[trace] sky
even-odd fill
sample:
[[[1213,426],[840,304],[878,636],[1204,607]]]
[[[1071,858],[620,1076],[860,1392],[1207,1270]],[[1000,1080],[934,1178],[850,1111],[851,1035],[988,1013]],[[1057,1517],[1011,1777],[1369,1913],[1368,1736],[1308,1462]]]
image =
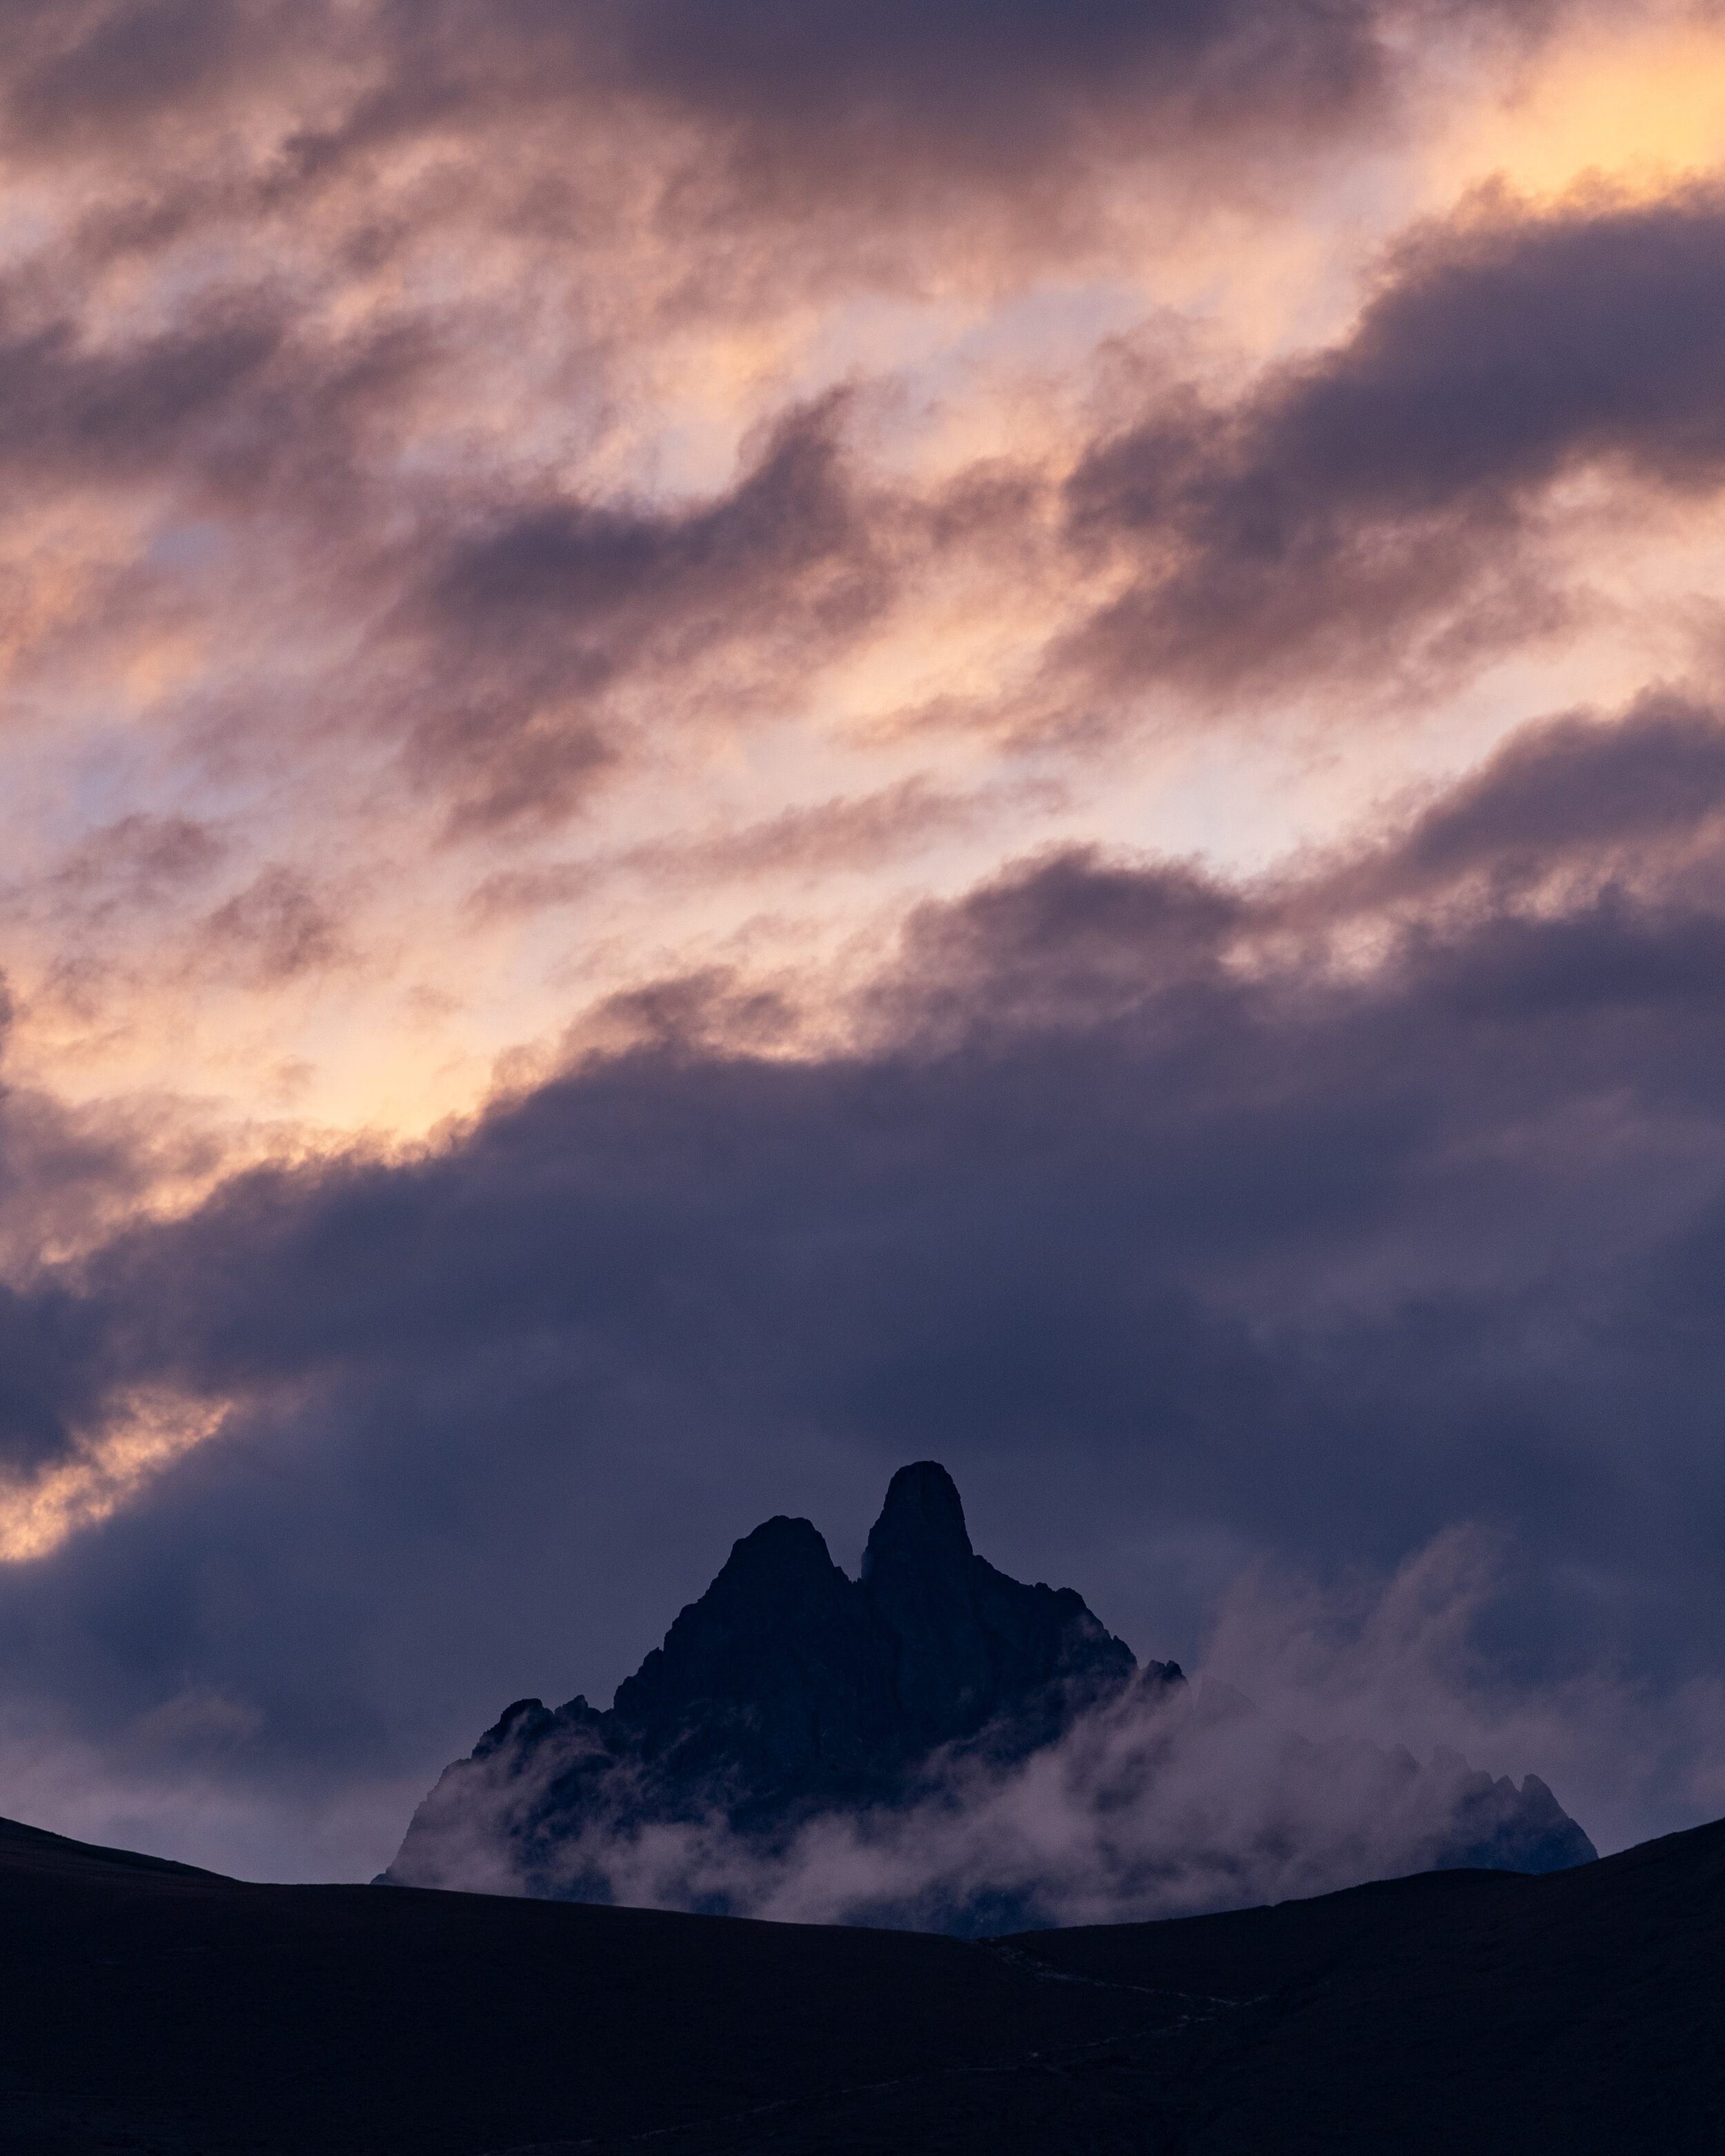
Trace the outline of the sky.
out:
[[[932,1455],[958,1477],[978,1548],[1015,1575],[1074,1585],[1138,1652],[1209,1669],[1316,1720],[1544,1776],[1604,1848],[1725,1812],[1725,9],[1664,0],[0,0],[0,1813],[262,1878],[369,1876],[436,1771],[519,1695],[606,1697],[760,1518],[807,1513],[852,1564],[892,1470]]]

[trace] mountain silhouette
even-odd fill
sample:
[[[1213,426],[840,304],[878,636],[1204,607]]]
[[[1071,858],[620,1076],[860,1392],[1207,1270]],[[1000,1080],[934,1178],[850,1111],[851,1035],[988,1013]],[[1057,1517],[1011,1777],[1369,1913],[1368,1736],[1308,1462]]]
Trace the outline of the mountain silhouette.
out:
[[[1117,1732],[1153,1724],[1161,1745],[1255,1715],[1250,1702],[1216,1688],[1194,1700],[1176,1662],[1138,1661],[1072,1590],[1014,1581],[973,1550],[957,1485],[938,1463],[922,1460],[894,1475],[855,1579],[846,1576],[809,1521],[777,1516],[738,1541],[715,1580],[601,1711],[580,1695],[553,1710],[536,1698],[516,1700],[420,1804],[382,1884],[480,1887],[580,1901],[646,1900],[730,1914],[756,1907],[742,1872],[783,1857],[811,1822],[855,1820],[882,1831],[932,1807],[947,1826],[974,1794],[1066,1739],[1112,1751],[1106,1790],[1085,1791],[1082,1762],[1065,1778],[1064,1800],[1105,1806],[1131,1799]],[[1319,1786],[1331,1773],[1358,1791],[1364,1770],[1373,1809],[1401,1808],[1423,1822],[1400,1870],[1463,1865],[1544,1872],[1593,1858],[1593,1845],[1538,1778],[1493,1780],[1450,1753],[1422,1768],[1408,1755],[1353,1746],[1335,1758],[1296,1739],[1283,1743],[1291,1772]],[[967,1861],[962,1885],[934,1880],[896,1902],[883,1888],[864,1917],[973,1933],[1038,1919],[1048,1906],[1023,1862],[990,1879]],[[663,1861],[649,1882],[637,1861],[642,1848],[694,1853],[669,1884]]]

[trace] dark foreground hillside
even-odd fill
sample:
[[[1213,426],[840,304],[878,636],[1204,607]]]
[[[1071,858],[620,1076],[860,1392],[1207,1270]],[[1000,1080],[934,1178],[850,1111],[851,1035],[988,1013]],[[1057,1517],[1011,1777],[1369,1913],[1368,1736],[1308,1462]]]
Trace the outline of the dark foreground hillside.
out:
[[[21,2156],[107,2151],[234,2156],[488,2156],[490,2151],[649,2150],[655,2156],[793,2156],[793,2152],[965,2152],[965,2156],[1209,2156],[1209,2152],[1599,2151],[1725,2152],[1725,1825],[1669,1839],[1589,1867],[1540,1878],[1452,1871],[1239,1915],[1029,1936],[992,1946],[920,1934],[803,1927],[409,1890],[254,1887],[6,1825],[0,1832],[0,2146]]]

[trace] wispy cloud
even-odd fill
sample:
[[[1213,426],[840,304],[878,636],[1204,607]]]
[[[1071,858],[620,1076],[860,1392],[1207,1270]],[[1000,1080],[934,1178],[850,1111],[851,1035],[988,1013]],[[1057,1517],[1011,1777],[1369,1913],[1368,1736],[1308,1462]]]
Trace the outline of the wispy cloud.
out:
[[[187,1401],[168,1395],[136,1392],[109,1404],[100,1431],[78,1434],[66,1455],[34,1473],[0,1483],[0,1563],[23,1563],[50,1553],[69,1536],[106,1519],[157,1474],[217,1433],[227,1404]]]

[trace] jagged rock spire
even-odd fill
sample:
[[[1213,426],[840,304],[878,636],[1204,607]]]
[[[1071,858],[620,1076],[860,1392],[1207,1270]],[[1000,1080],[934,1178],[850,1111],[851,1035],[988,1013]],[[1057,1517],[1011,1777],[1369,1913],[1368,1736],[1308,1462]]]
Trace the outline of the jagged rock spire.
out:
[[[1075,1592],[1018,1583],[973,1552],[956,1484],[943,1466],[925,1460],[894,1475],[857,1581],[842,1573],[810,1522],[776,1517],[740,1539],[707,1592],[682,1612],[604,1714],[577,1700],[552,1714],[537,1702],[519,1702],[474,1755],[486,1763],[567,1755],[521,1827],[526,1843],[547,1851],[580,1835],[585,1820],[624,1804],[633,1822],[700,1817],[718,1808],[734,1828],[766,1832],[820,1807],[891,1802],[932,1750],[987,1733],[996,1755],[1019,1756],[1056,1737],[1076,1712],[1130,1681],[1136,1666],[1131,1650],[1104,1629]],[[439,1805],[459,1796],[459,1763],[418,1815],[390,1876],[413,1877],[416,1845],[434,1834]]]
[[[881,1511],[870,1534],[860,1568],[863,1582],[871,1582],[879,1569],[948,1568],[968,1560],[973,1554],[960,1495],[950,1473],[937,1462],[925,1460],[899,1469],[890,1482]]]

